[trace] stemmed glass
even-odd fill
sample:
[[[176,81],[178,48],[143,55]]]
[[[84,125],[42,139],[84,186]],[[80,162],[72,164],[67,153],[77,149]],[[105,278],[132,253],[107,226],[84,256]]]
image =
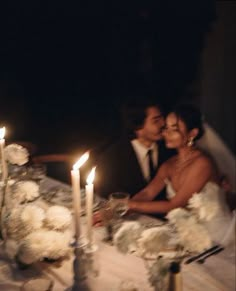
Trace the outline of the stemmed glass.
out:
[[[120,192],[117,192],[110,194],[109,199],[108,201],[101,203],[100,208],[98,212],[98,221],[100,218],[100,220],[105,228],[106,233],[106,237],[102,240],[105,242],[111,243],[112,244],[114,232],[117,230],[120,225],[121,221],[121,219],[125,214],[128,210],[128,201],[130,196],[128,193]]]
[[[128,209],[128,203],[130,195],[128,193],[122,192],[113,192],[115,193],[111,193],[109,199],[109,203],[112,210],[113,215],[112,234],[113,234],[118,230],[122,223],[122,219],[125,214],[127,213]]]
[[[113,219],[114,217],[112,209],[109,203],[110,202],[104,202],[101,206],[99,210],[100,215],[102,223],[105,228],[106,233],[106,237],[102,240],[105,242],[113,243],[112,242],[113,236],[112,238],[113,230],[113,226],[112,228],[113,223]]]

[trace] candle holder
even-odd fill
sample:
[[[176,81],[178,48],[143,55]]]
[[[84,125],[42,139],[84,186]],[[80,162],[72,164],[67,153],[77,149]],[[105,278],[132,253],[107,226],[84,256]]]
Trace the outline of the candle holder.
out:
[[[88,276],[92,275],[93,277],[97,277],[99,274],[99,263],[98,250],[98,246],[94,244],[90,245],[89,244],[85,251],[86,252],[87,264],[87,274]]]
[[[8,181],[6,180],[0,182],[0,239],[2,239],[4,243],[6,242],[7,238],[6,231],[4,227],[4,217],[6,210],[6,197],[8,189]]]
[[[75,241],[73,246],[74,248],[74,260],[73,264],[74,278],[73,287],[69,290],[76,291],[74,290],[82,291],[90,290],[89,289],[86,283],[87,273],[87,259],[85,251],[87,244],[81,235],[81,203],[80,180],[80,176],[79,169],[87,160],[90,154],[87,152],[73,165],[73,169],[71,172],[72,183],[73,195],[74,208],[75,228]]]
[[[74,256],[73,267],[74,279],[73,286],[68,290],[75,291],[85,291],[89,290],[86,280],[87,278],[87,257],[86,252],[87,242],[84,240],[80,238],[81,239],[76,239],[72,246],[74,249]]]

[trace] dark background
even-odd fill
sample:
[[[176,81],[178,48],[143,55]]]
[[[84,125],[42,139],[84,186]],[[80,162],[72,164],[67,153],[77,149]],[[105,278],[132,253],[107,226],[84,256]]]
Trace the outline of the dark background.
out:
[[[153,96],[167,105],[173,104],[181,100],[195,101],[200,93],[198,84],[202,53],[208,36],[218,19],[215,0],[183,1],[75,1],[21,1],[11,0],[1,4],[0,15],[1,38],[0,91],[0,123],[5,125],[8,131],[7,140],[29,140],[37,144],[39,153],[64,152],[71,152],[86,148],[98,148],[118,135],[121,130],[119,110],[122,103],[132,96]]]

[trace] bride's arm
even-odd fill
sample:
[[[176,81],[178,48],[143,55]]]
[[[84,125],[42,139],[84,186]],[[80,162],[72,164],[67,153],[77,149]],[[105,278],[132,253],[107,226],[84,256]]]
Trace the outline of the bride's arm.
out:
[[[164,180],[168,177],[167,172],[168,174],[168,162],[165,162],[159,169],[156,175],[152,181],[143,189],[139,192],[133,196],[132,200],[137,201],[150,201],[154,199],[165,186],[165,184]]]
[[[207,181],[209,181],[212,176],[213,169],[211,164],[209,160],[204,157],[195,162],[189,170],[183,183],[180,188],[177,192],[175,197],[169,201],[150,201],[154,190],[155,180],[148,186],[143,190],[147,189],[149,190],[146,193],[146,201],[134,201],[131,200],[129,203],[129,208],[135,211],[145,213],[166,213],[175,208],[187,206],[186,205],[189,199],[193,194],[199,192],[203,188]],[[139,192],[141,193],[136,194],[144,197],[143,191]]]

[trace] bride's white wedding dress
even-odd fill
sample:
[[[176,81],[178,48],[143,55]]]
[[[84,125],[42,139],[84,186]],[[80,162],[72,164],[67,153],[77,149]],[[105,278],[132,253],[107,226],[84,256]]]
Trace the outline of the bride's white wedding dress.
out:
[[[209,124],[205,123],[204,124],[204,132],[205,132],[203,136],[200,140],[197,140],[196,145],[205,152],[209,154],[210,154],[216,163],[216,164],[221,175],[226,175],[229,180],[230,184],[232,188],[232,192],[236,194],[236,159],[235,155],[228,147],[223,140],[217,133]]]
[[[217,184],[212,182],[208,182],[199,193],[195,193],[190,199],[187,207],[192,209],[194,214],[195,212],[200,221],[206,228],[211,238],[214,243],[220,243],[224,245],[232,244],[235,238],[235,211],[233,214],[228,207],[225,198],[225,194],[223,190]],[[167,197],[169,200],[173,198],[176,194],[176,193],[170,181],[166,179],[166,187]]]

